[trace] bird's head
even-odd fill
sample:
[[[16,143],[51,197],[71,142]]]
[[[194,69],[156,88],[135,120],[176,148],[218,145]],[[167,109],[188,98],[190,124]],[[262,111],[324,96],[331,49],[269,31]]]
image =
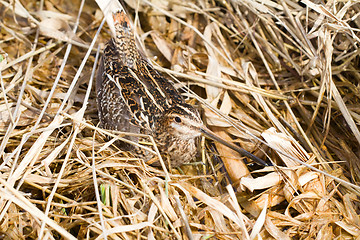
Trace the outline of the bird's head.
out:
[[[156,124],[157,132],[166,132],[167,134],[171,134],[175,137],[183,139],[183,140],[196,138],[202,134],[200,130],[204,125],[197,110],[190,105],[186,104],[182,104],[170,108],[164,111],[160,117]]]
[[[156,131],[159,138],[161,134],[169,135],[170,134],[174,137],[179,138],[183,140],[190,140],[203,135],[224,145],[250,158],[256,162],[261,165],[268,166],[268,164],[261,159],[248,152],[234,144],[225,140],[218,136],[204,125],[197,110],[190,105],[186,104],[181,104],[168,109],[163,113],[159,119],[156,124]]]

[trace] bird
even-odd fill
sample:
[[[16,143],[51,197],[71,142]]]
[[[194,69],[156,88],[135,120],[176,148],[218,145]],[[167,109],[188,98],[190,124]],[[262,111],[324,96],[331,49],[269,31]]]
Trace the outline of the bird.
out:
[[[205,126],[197,109],[185,101],[172,82],[159,73],[145,56],[143,52],[138,49],[130,20],[124,10],[120,10],[113,13],[116,35],[106,43],[97,73],[96,86],[99,121],[102,128],[124,132],[147,134],[152,136],[161,155],[169,159],[172,167],[178,167],[195,159],[198,152],[198,140],[200,136],[204,135],[250,158],[259,164],[267,166],[266,162],[241,148],[218,137]],[[136,149],[137,153],[147,161],[155,156],[144,153],[141,149]],[[122,149],[134,149],[133,145],[121,143]],[[131,136],[127,139],[137,142],[140,140],[137,136]]]

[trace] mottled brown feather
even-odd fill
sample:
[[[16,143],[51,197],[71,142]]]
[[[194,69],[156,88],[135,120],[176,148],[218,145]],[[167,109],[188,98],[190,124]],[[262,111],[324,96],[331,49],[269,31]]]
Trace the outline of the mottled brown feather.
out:
[[[190,105],[186,104],[183,98],[174,87],[172,83],[157,71],[153,67],[138,49],[137,49],[129,20],[123,12],[114,15],[115,25],[117,35],[107,43],[104,52],[98,71],[96,87],[97,92],[99,115],[100,122],[102,127],[108,129],[127,132],[151,134],[154,138],[161,153],[161,154],[169,156],[173,166],[177,166],[190,161],[194,158],[197,152],[196,139],[200,134],[189,135],[188,137],[181,136],[185,133],[177,134],[178,130],[173,125],[175,115],[184,118],[190,119],[196,123],[203,124],[197,111]],[[131,140],[138,141],[133,136]]]

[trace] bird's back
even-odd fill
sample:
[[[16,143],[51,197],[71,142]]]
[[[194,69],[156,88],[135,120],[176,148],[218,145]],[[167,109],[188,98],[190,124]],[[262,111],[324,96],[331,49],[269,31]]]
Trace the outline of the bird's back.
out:
[[[174,105],[184,103],[184,101],[171,82],[158,73],[138,49],[136,45],[134,37],[129,20],[124,11],[114,15],[114,20],[117,35],[106,44],[103,57],[99,67],[96,85],[97,89],[99,116],[101,124],[104,128],[121,131],[140,132],[144,128],[149,134],[153,129],[154,123],[161,113]]]

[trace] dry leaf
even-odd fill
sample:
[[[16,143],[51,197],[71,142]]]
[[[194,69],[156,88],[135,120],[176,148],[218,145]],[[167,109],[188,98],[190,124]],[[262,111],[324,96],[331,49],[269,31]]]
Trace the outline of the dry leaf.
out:
[[[261,134],[261,135],[269,145],[269,146],[278,151],[278,153],[280,157],[283,161],[287,167],[292,167],[300,165],[300,163],[296,162],[290,158],[280,153],[284,153],[300,161],[306,162],[310,159],[309,155],[301,145],[291,137],[286,135],[283,133],[278,133],[275,128],[271,128],[266,130]]]
[[[173,55],[174,50],[170,44],[156,32],[154,31],[153,30],[150,34],[154,42],[159,50],[166,59],[170,62],[172,61]]]
[[[282,181],[282,177],[276,172],[272,172],[264,176],[255,178],[246,177],[242,177],[240,180],[240,184],[239,184],[242,189],[246,188],[250,190],[252,192],[255,190],[270,188],[270,187],[278,185]]]
[[[80,43],[84,42],[74,34],[74,33],[66,21],[63,20],[58,18],[48,18],[43,20],[42,20],[39,25],[40,30],[43,35],[63,41],[70,42],[76,41]]]

